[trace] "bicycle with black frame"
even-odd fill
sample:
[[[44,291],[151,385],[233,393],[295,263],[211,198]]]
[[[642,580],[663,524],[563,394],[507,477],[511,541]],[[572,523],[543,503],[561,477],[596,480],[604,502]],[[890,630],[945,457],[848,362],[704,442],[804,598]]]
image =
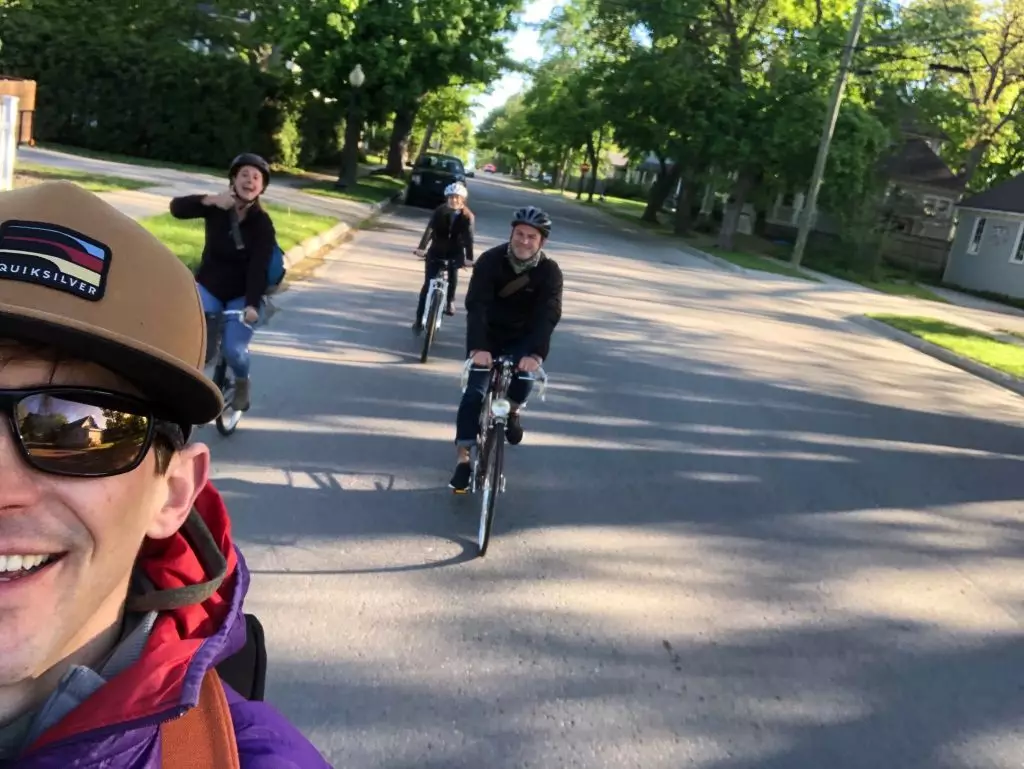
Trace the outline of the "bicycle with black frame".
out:
[[[465,363],[462,379],[462,389],[465,393],[471,371],[490,371],[490,377],[480,414],[479,431],[477,443],[472,452],[471,493],[482,492],[477,544],[479,558],[486,555],[493,523],[497,494],[505,492],[504,453],[506,434],[505,430],[513,405],[507,396],[510,385],[516,375],[523,379],[537,381],[540,385],[538,394],[543,402],[548,378],[542,367],[533,374],[517,371],[517,358],[507,355],[497,358],[490,369],[474,366],[471,358]]]

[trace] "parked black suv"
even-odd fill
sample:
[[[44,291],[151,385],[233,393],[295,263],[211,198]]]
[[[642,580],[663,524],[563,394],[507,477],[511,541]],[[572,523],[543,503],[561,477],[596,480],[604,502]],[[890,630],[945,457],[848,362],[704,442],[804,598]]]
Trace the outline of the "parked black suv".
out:
[[[405,192],[404,204],[412,206],[424,206],[433,208],[445,201],[444,191],[447,186],[457,181],[465,184],[467,173],[461,160],[453,156],[436,153],[425,153],[418,158],[413,168],[409,183]]]

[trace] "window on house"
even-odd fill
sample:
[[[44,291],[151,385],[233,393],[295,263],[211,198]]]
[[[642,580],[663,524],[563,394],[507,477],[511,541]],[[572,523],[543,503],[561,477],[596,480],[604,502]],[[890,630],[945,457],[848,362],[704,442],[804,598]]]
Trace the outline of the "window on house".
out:
[[[922,207],[926,215],[941,218],[948,218],[951,208],[952,200],[933,196],[925,196],[922,200]]]
[[[969,243],[967,251],[970,254],[977,254],[979,251],[986,223],[986,217],[980,217],[976,219],[970,243]]]
[[[1022,223],[1018,230],[1015,248],[1011,257],[1011,262],[1017,264],[1024,264],[1024,223]]]

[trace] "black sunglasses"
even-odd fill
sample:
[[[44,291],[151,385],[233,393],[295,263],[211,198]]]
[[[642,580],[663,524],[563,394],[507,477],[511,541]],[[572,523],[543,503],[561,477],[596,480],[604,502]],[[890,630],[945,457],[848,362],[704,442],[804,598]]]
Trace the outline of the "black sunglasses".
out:
[[[164,436],[176,450],[187,442],[188,431],[177,424],[155,418],[151,405],[126,395],[100,389],[49,386],[29,389],[0,389],[0,414],[8,417],[15,442],[28,465],[43,473],[71,477],[93,478],[114,476],[131,471],[141,464],[157,435]]]

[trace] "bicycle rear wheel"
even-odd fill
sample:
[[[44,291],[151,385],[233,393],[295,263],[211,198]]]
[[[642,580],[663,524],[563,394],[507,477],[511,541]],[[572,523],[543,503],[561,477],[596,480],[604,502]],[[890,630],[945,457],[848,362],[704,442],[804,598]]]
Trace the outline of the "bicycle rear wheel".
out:
[[[503,454],[505,437],[504,430],[498,425],[492,425],[487,437],[482,458],[484,464],[481,500],[480,522],[478,532],[478,557],[484,557],[487,551],[492,527],[497,496],[500,490],[503,467]]]
[[[440,309],[437,292],[432,290],[430,297],[430,308],[428,313],[427,322],[424,330],[423,343],[421,354],[421,363],[427,362],[430,350],[437,328],[437,320]]]

